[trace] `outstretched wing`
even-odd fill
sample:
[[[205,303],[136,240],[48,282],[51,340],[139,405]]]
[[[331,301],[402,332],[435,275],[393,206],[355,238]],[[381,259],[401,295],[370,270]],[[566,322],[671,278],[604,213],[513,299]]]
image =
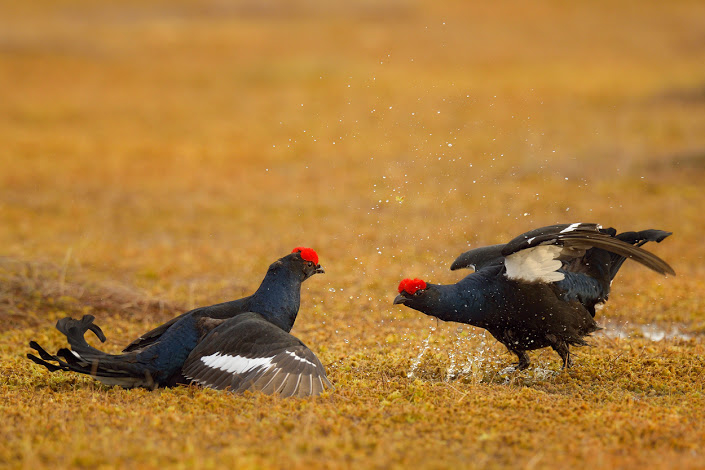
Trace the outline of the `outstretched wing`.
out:
[[[565,275],[556,271],[563,266],[562,261],[583,257],[588,249],[597,248],[634,260],[661,274],[675,274],[672,268],[664,261],[652,253],[630,244],[600,230],[600,226],[596,224],[573,223],[575,224],[560,224],[544,227],[527,232],[517,237],[505,245],[501,253],[505,258],[508,278],[530,281],[557,282],[563,279]]]
[[[451,270],[467,268],[477,271],[489,266],[498,266],[502,264],[505,257],[501,254],[506,244],[498,244],[472,249],[458,256],[451,266]]]
[[[268,394],[279,394],[284,397],[297,396],[301,397],[319,395],[324,389],[333,387],[326,377],[324,368],[314,353],[299,340],[266,320],[259,314],[248,312],[229,319],[209,333],[190,354],[181,370],[185,377],[204,386],[216,389],[229,389],[237,394],[247,390],[258,391]]]

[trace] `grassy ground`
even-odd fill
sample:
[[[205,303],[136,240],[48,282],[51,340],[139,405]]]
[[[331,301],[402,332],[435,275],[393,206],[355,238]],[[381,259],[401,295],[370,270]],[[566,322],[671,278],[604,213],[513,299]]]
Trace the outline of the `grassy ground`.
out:
[[[43,1],[1,3],[0,9],[0,465],[15,468],[409,468],[589,468],[703,468],[705,432],[705,248],[702,242],[705,163],[705,9],[702,1],[538,2],[325,2]],[[104,349],[115,352],[140,333],[190,307],[247,295],[257,286],[269,262],[300,245],[315,247],[327,272],[306,282],[295,333],[321,357],[337,390],[316,399],[286,400],[256,395],[238,396],[190,387],[153,391],[111,389],[72,374],[50,374],[24,359],[30,338],[53,349],[63,344],[53,325],[59,317],[92,312],[108,336]],[[433,282],[454,282],[461,274],[447,270],[452,259],[470,246],[500,242],[539,225],[580,220],[628,229],[671,229],[675,235],[651,249],[672,264],[679,276],[664,279],[637,265],[625,265],[598,320],[607,329],[576,353],[574,370],[558,373],[558,357],[551,351],[532,352],[533,369],[518,374],[502,372],[515,359],[477,329],[447,325],[391,303],[400,278],[417,275]]]

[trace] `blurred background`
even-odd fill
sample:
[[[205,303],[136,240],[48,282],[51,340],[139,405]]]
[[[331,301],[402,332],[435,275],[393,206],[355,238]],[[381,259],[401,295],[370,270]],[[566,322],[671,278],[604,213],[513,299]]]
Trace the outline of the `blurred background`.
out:
[[[0,18],[0,244],[6,267],[15,262],[46,262],[95,279],[118,280],[151,296],[189,306],[228,299],[252,290],[270,262],[302,244],[317,249],[328,274],[306,285],[333,316],[348,316],[351,309],[375,324],[393,311],[389,305],[400,278],[419,275],[433,282],[454,282],[459,277],[446,269],[455,256],[469,247],[500,242],[540,225],[579,220],[617,226],[620,230],[659,228],[677,233],[656,251],[674,265],[685,292],[703,284],[702,206],[705,163],[705,6],[701,1],[540,2],[324,1],[148,1],[40,1],[2,3]],[[625,283],[661,282],[638,267]]]

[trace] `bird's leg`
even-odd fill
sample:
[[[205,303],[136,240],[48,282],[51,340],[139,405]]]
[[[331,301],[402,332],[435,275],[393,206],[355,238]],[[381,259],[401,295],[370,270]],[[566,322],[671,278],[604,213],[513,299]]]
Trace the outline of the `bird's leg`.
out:
[[[572,365],[572,361],[570,355],[569,346],[563,341],[558,341],[550,346],[559,354],[561,358],[563,363],[562,365],[562,369],[570,368]]]
[[[530,360],[527,353],[524,351],[512,350],[512,352],[518,356],[519,361],[515,366],[515,370],[523,370],[527,368],[530,364]]]
[[[513,365],[515,370],[523,370],[527,368],[530,364],[530,360],[528,356],[524,350],[520,350],[515,348],[514,333],[511,329],[506,329],[502,334],[500,341],[506,346],[509,351],[518,356],[519,362]]]

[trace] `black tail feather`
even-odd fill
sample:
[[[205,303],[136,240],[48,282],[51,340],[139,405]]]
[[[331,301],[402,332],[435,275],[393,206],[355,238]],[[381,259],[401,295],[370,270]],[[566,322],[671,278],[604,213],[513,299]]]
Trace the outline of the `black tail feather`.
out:
[[[80,321],[68,317],[61,319],[57,322],[56,328],[66,336],[71,348],[60,348],[55,355],[50,354],[35,341],[30,341],[29,346],[38,353],[39,357],[32,354],[27,354],[28,359],[47,368],[51,372],[60,371],[72,371],[97,377],[120,378],[141,377],[144,371],[132,361],[123,357],[110,355],[90,346],[85,339],[85,333],[90,330],[104,343],[106,338],[101,329],[93,323],[95,318],[91,315],[85,315]]]
[[[37,351],[42,359],[47,360],[53,360],[56,358],[55,357],[51,355],[42,348],[39,344],[34,341],[30,341],[29,346]]]
[[[75,370],[70,364],[62,360],[58,357],[50,354],[34,341],[30,341],[29,346],[33,349],[37,351],[41,358],[38,358],[32,354],[27,354],[27,357],[34,362],[47,368],[51,373],[60,370]],[[53,365],[50,361],[58,363]],[[78,372],[84,372],[81,370],[76,370]]]
[[[625,232],[615,235],[615,238],[639,248],[648,242],[654,242],[659,243],[672,234],[671,232],[653,229],[648,229],[643,231],[633,232],[635,231]],[[627,258],[615,253],[610,253],[611,258],[610,273],[610,278],[612,281]],[[675,274],[672,270],[669,274]]]
[[[672,234],[673,233],[660,230],[649,229],[637,232],[630,231],[619,234],[615,237],[621,240],[632,245],[641,246],[647,242],[654,242],[659,243]]]
[[[70,350],[66,348],[62,348],[57,351],[56,356],[64,359],[67,364],[75,366],[76,365],[80,365],[81,361],[83,363],[89,362],[86,360],[81,360]]]
[[[100,327],[94,324],[95,317],[91,315],[84,315],[80,321],[69,317],[63,318],[57,321],[56,328],[67,337],[67,339],[72,348],[82,354],[87,353],[103,354],[101,351],[89,345],[85,338],[86,331],[91,331],[99,338],[101,342],[105,342],[106,338]]]
[[[37,364],[43,366],[49,370],[51,372],[55,372],[59,370],[67,370],[59,366],[55,365],[48,362],[39,358],[38,358],[32,354],[28,353],[27,358],[31,360]]]
[[[55,372],[60,370],[69,371],[90,375],[96,377],[124,378],[135,377],[135,374],[127,370],[117,370],[104,367],[99,357],[94,357],[87,360],[77,356],[70,350],[66,348],[60,349],[56,355],[51,355],[33,340],[28,344],[31,348],[37,351],[41,359],[32,354],[27,354],[27,358],[39,365],[43,366],[51,372]],[[103,354],[107,359],[109,354]]]

